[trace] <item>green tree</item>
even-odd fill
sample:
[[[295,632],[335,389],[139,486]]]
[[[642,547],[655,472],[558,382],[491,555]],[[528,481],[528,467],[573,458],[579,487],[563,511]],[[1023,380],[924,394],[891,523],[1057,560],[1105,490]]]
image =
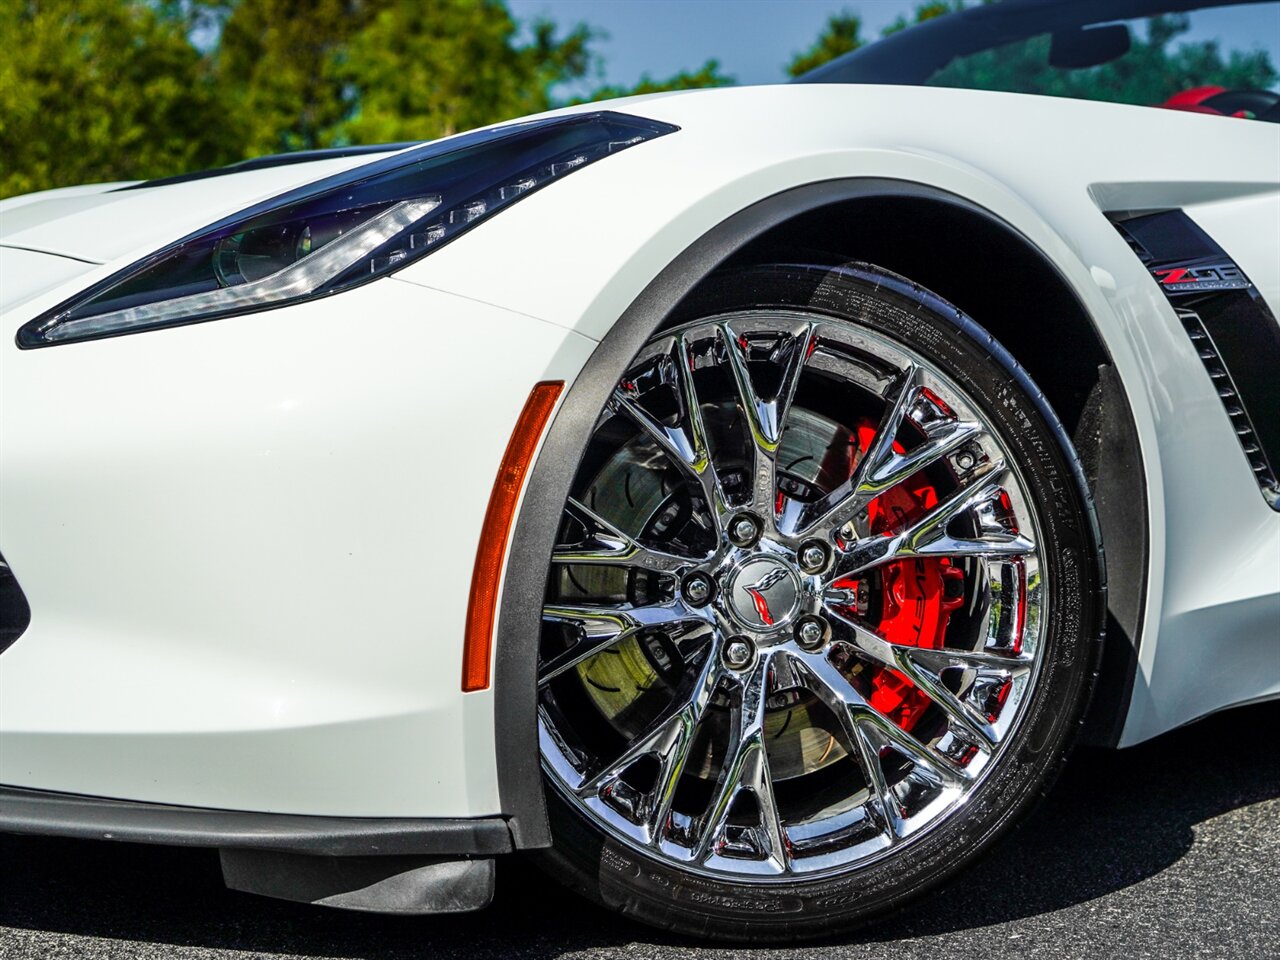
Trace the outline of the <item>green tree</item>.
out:
[[[931,0],[917,6],[910,17],[901,15],[883,29],[881,35],[888,36],[906,29],[910,26],[919,24],[951,12],[964,9],[966,0]]]
[[[554,107],[556,86],[585,77],[596,62],[589,45],[597,34],[582,24],[562,34],[551,22],[517,23],[502,0],[0,0],[0,38],[7,52],[0,62],[0,196],[83,182],[167,175],[273,152],[350,143],[429,138]],[[702,82],[702,74],[691,74],[687,84]]]
[[[831,16],[816,41],[808,50],[795,54],[785,69],[789,76],[798,77],[844,54],[859,48],[865,43],[861,35],[861,18],[846,10]]]
[[[187,40],[194,4],[155,4],[101,0],[0,0],[0,39],[6,52],[0,60],[0,196],[71,184],[158,175],[220,163],[229,156],[217,131],[226,122],[225,106],[217,99],[208,62]]]
[[[429,139],[554,107],[551,91],[556,85],[584,77],[593,62],[589,47],[594,33],[580,24],[561,37],[553,23],[542,19],[532,23],[528,41],[521,40],[521,27],[501,0],[395,0],[385,4],[353,38],[337,73],[348,94],[350,117],[333,129],[332,136],[345,142],[383,142],[405,139]]]
[[[590,65],[591,30],[580,25],[561,38],[551,22],[535,21],[527,42],[502,0],[243,0],[231,8],[216,51],[217,72],[224,95],[242,106],[237,139],[246,155],[352,143],[431,138],[549,108],[553,85],[583,76]]]
[[[0,65],[0,196],[76,183],[167,175],[269,153],[345,144],[433,138],[558,106],[557,90],[600,69],[590,44],[600,35],[581,23],[564,33],[544,19],[523,25],[512,17],[504,0],[0,0],[0,38],[7,52]],[[646,76],[633,88],[601,87],[592,98],[732,83],[713,60],[660,81]]]
[[[599,87],[581,102],[597,101],[622,97],[671,91],[728,86],[736,82],[735,78],[721,74],[719,60],[709,59],[696,71],[682,71],[663,79],[655,80],[648,74],[643,74],[637,84],[627,87],[616,85],[607,85]]]
[[[213,54],[219,97],[233,108],[224,134],[236,153],[246,156],[326,146],[333,142],[335,130],[352,110],[340,73],[349,43],[375,13],[367,0],[247,0],[235,4],[222,24],[220,36]]]

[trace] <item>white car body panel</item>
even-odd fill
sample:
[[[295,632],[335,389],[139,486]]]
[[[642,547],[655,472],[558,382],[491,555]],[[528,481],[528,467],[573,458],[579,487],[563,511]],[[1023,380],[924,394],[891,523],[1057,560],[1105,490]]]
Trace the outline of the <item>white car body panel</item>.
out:
[[[1151,534],[1142,655],[1121,743],[1134,743],[1228,704],[1280,694],[1280,517],[1262,499],[1211,384],[1166,299],[1100,209],[1183,206],[1248,272],[1274,313],[1280,315],[1280,126],[1165,111],[974,91],[836,86],[791,86],[704,91],[618,101],[609,108],[679,125],[680,131],[594,164],[527,198],[393,277],[326,299],[247,316],[44,350],[18,351],[12,337],[25,321],[165,244],[279,191],[370,161],[365,155],[112,194],[84,191],[0,209],[0,548],[17,573],[33,610],[30,628],[0,659],[0,784],[194,806],[370,817],[461,817],[498,813],[492,692],[460,693],[461,640],[474,553],[493,476],[528,390],[538,379],[573,381],[600,340],[650,281],[701,235],[753,203],[793,187],[833,179],[876,176],[955,192],[1014,226],[1052,260],[1092,316],[1129,393],[1146,471]]]
[[[27,301],[69,285],[72,281],[93,269],[97,264],[61,256],[53,256],[25,249],[5,247],[0,254],[3,258],[3,271],[0,275],[0,313],[8,312],[17,308]]]
[[[33,609],[32,623],[0,668],[1,778],[8,784],[186,805],[355,816],[456,816],[497,810],[491,691],[461,696],[461,637],[469,572],[490,485],[514,419],[527,396],[529,379],[573,376],[593,346],[581,336],[486,305],[392,280],[345,296],[276,312],[268,329],[259,315],[168,331],[162,338],[102,340],[75,351],[5,352],[0,533]],[[494,341],[510,349],[488,358],[484,399],[467,418],[440,417],[440,410],[480,387],[460,357]],[[455,449],[470,467],[459,476],[439,456]]]

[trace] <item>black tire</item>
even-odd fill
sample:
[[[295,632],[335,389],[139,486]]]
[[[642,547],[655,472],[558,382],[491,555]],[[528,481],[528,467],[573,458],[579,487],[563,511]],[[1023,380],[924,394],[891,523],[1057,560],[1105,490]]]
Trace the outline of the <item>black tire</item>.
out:
[[[548,785],[547,794],[555,848],[541,855],[543,865],[570,888],[605,906],[650,925],[692,935],[734,941],[779,942],[829,937],[893,912],[971,864],[1028,813],[1057,776],[1081,726],[1098,667],[1105,620],[1105,583],[1097,523],[1079,463],[1065,432],[1041,393],[1017,362],[975,322],[937,296],[907,280],[864,263],[838,266],[772,265],[746,268],[711,279],[679,311],[673,323],[757,307],[797,308],[860,325],[896,340],[945,371],[968,393],[1003,438],[1036,505],[1049,600],[1041,666],[1023,715],[992,767],[962,809],[884,857],[836,876],[767,886],[694,876],[611,838]]]

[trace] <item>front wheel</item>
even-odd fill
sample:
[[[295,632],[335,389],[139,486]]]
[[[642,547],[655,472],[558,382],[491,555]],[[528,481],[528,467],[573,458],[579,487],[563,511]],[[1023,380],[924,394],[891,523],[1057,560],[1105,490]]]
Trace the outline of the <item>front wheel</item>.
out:
[[[1027,376],[982,329],[932,294],[876,267],[849,265],[836,269],[760,266],[721,278],[639,352],[601,412],[564,511],[548,582],[538,674],[540,739],[554,838],[547,865],[572,887],[639,920],[679,931],[728,939],[789,940],[830,935],[894,908],[963,867],[1027,810],[1060,767],[1081,718],[1096,666],[1104,604],[1092,512],[1068,440]]]

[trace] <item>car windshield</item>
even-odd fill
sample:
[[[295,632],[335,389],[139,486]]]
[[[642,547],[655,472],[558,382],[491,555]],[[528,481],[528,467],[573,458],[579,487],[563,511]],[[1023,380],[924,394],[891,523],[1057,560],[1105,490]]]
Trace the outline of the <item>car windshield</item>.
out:
[[[799,82],[908,84],[983,89],[1140,104],[1280,122],[1280,2],[1214,2],[1210,0],[1016,0],[980,3],[951,0],[920,7],[918,23],[834,60],[800,77]]]

